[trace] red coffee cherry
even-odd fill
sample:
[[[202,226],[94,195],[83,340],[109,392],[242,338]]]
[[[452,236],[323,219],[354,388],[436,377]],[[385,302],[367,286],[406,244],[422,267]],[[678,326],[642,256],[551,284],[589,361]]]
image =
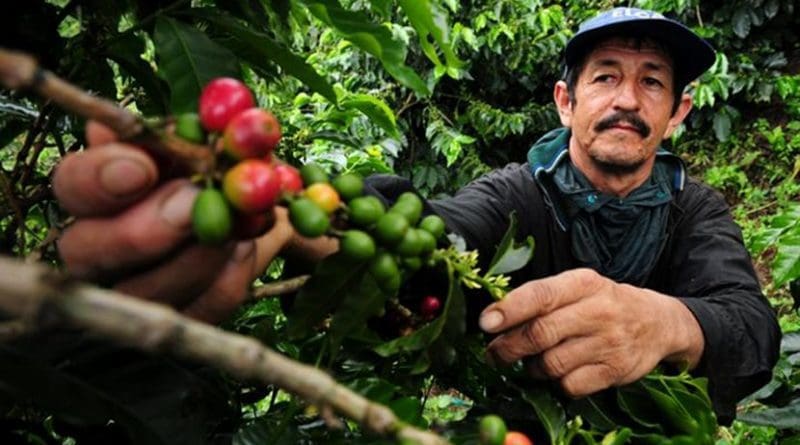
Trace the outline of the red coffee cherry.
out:
[[[227,171],[223,179],[223,188],[225,195],[233,207],[247,214],[263,212],[272,208],[280,194],[280,181],[272,165],[267,161],[256,159],[249,159],[240,162],[235,166]]]
[[[242,240],[255,238],[265,233],[273,227],[275,220],[273,210],[269,210],[263,213],[246,214],[238,212],[234,215],[232,233],[233,238]]]
[[[302,192],[304,185],[299,170],[287,164],[279,164],[274,167],[275,172],[278,176],[281,184],[281,191],[285,193],[296,194]]]
[[[223,131],[232,118],[241,112],[255,106],[255,101],[251,92],[247,86],[237,79],[223,77],[214,79],[203,88],[199,101],[199,112],[200,120],[206,130],[210,132],[219,132]]]
[[[515,431],[509,431],[506,435],[504,441],[504,445],[533,445],[533,442],[523,433]]]
[[[281,131],[279,123],[275,116],[268,111],[258,108],[250,108],[235,115],[225,127],[223,139],[223,145],[226,153],[236,159],[265,158],[269,156],[281,138]]]
[[[424,297],[420,305],[420,314],[425,318],[432,318],[436,316],[441,308],[441,301],[437,296],[429,295]]]

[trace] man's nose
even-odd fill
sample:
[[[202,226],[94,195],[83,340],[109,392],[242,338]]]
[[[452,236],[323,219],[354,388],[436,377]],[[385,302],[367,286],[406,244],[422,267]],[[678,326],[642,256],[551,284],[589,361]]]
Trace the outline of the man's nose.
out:
[[[639,110],[640,105],[636,82],[630,80],[626,80],[621,83],[618,89],[614,102],[615,108],[623,110]]]

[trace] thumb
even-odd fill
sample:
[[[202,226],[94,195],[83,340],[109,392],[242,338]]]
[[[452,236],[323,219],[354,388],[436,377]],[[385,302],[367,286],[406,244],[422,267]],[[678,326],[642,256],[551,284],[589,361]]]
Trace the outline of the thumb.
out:
[[[152,159],[140,149],[131,145],[119,143],[109,143],[82,152],[69,154],[58,164],[53,177],[53,191],[61,206],[67,211],[76,216],[102,216],[114,214],[136,202],[149,193],[158,181],[158,170]]]

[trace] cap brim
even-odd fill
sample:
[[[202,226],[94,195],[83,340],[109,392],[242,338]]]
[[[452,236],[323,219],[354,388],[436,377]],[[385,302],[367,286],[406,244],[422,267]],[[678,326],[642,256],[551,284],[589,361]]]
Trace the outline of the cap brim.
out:
[[[715,60],[715,51],[711,45],[680,23],[667,19],[634,19],[590,29],[581,30],[568,42],[565,51],[565,59],[567,66],[574,66],[589,48],[600,41],[616,35],[633,35],[651,38],[659,42],[663,42],[671,51],[675,68],[676,79],[679,85],[685,85],[701,75],[712,66]]]

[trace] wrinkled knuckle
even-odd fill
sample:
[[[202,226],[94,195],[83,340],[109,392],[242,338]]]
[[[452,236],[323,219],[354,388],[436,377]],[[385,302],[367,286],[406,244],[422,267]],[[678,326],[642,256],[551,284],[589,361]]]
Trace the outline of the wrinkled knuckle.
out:
[[[598,375],[601,381],[605,383],[605,387],[611,386],[616,384],[621,380],[622,374],[619,367],[606,363],[598,369]]]
[[[541,308],[541,312],[545,313],[549,312],[553,309],[556,292],[556,290],[548,281],[533,281],[528,283],[527,288],[526,296],[528,300],[528,306],[537,308]]]
[[[573,270],[574,276],[578,283],[581,287],[590,288],[597,287],[602,279],[602,276],[596,271],[592,269],[588,268],[580,268]]]
[[[555,326],[551,323],[544,319],[538,319],[528,323],[524,329],[525,339],[530,345],[534,353],[537,353],[546,350],[551,345],[555,344],[558,336]]]
[[[561,377],[567,374],[568,370],[561,354],[554,352],[543,354],[541,366],[543,370],[548,376],[556,378]]]

